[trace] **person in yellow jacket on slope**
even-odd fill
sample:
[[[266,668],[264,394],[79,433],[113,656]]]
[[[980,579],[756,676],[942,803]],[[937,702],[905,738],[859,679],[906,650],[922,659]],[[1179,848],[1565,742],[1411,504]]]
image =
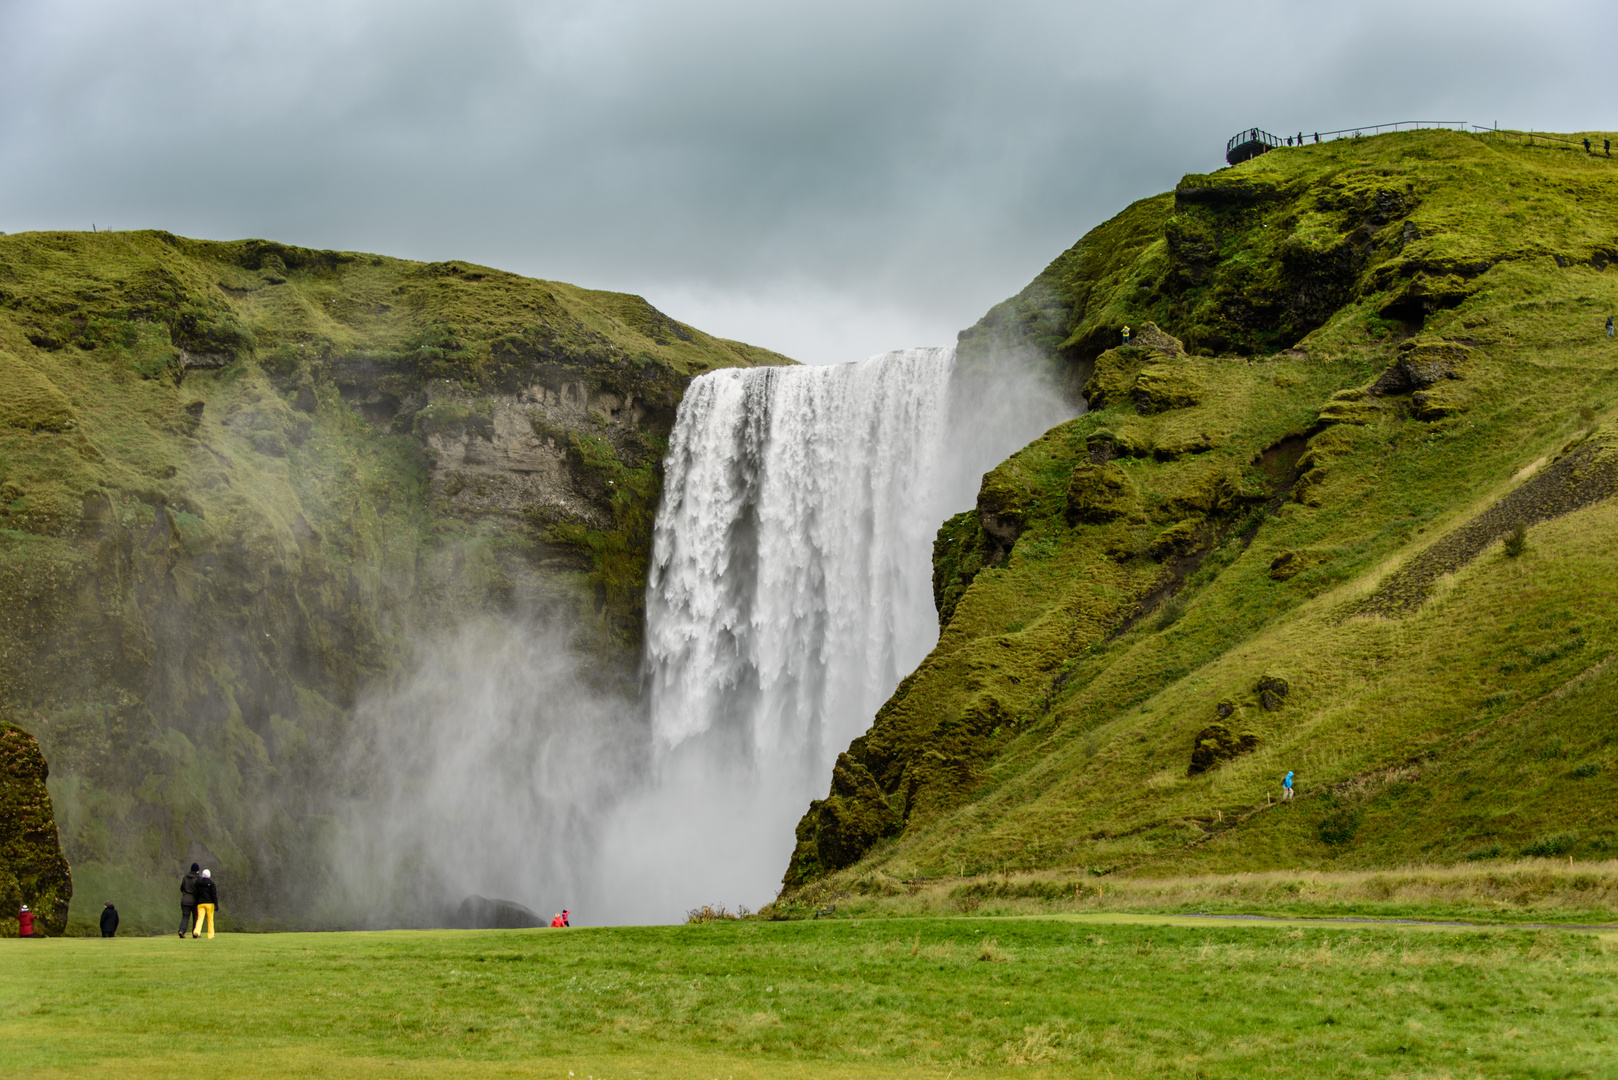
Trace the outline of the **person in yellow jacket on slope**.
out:
[[[206,937],[211,940],[214,936],[214,921],[218,898],[217,885],[211,880],[211,870],[203,869],[197,884],[196,922],[192,937],[197,938],[202,936],[200,932],[206,922],[207,932]]]

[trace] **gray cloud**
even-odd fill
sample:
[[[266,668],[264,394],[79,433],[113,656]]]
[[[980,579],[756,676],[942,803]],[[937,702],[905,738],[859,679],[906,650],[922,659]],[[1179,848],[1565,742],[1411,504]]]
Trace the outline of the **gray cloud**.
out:
[[[946,342],[1088,228],[1133,199],[1171,186],[1182,173],[1216,168],[1228,134],[1255,122],[1279,132],[1421,118],[1573,130],[1611,123],[1615,86],[1595,36],[1608,12],[1594,3],[1245,3],[931,3],[585,2],[145,2],[14,0],[0,4],[0,228],[158,227],[219,239],[251,235],[422,258],[463,258],[580,284],[639,292],[689,322],[815,361],[845,360],[888,348]]]

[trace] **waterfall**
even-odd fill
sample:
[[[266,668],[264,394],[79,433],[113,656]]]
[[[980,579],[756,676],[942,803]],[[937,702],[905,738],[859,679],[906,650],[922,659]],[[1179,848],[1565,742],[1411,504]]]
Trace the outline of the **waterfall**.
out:
[[[490,615],[424,640],[409,676],[368,688],[356,709],[352,740],[357,788],[332,872],[358,925],[427,925],[470,893],[514,899],[544,913],[570,906],[579,924],[666,922],[703,903],[760,905],[772,897],[793,849],[795,825],[811,799],[825,796],[835,755],[869,726],[877,709],[937,641],[931,586],[931,541],[944,518],[972,506],[982,473],[1071,413],[1043,361],[1005,357],[970,379],[957,368],[953,349],[914,349],[839,366],[724,369],[694,379],[680,405],[669,447],[648,579],[645,701],[620,700],[591,689],[556,622]]]
[[[868,725],[876,709],[935,642],[937,632],[930,587],[931,542],[940,520],[940,465],[945,459],[953,349],[912,349],[835,367],[730,369],[694,380],[681,406],[667,456],[664,497],[655,528],[647,601],[647,656],[653,736],[664,749],[704,737],[791,786],[800,804],[821,793],[836,753]]]

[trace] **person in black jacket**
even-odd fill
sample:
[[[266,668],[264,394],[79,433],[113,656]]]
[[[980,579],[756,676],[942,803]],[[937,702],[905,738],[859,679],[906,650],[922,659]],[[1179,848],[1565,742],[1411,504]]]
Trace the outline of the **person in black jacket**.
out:
[[[196,913],[196,922],[192,938],[201,937],[200,932],[206,922],[207,938],[211,940],[214,936],[214,918],[218,900],[217,888],[211,877],[211,870],[203,869],[197,884],[196,896],[197,900]]]
[[[199,874],[200,866],[194,862],[189,873],[183,877],[180,885],[182,916],[179,933],[179,937],[184,939],[188,933],[192,933],[196,917],[197,893],[197,884],[201,879]]]
[[[119,922],[119,915],[111,900],[105,903],[100,919],[100,925],[102,936],[107,939],[115,936]]]

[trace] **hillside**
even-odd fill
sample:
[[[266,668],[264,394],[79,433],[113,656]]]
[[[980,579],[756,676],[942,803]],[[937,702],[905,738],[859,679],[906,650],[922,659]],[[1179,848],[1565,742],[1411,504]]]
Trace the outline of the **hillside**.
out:
[[[1279,150],[1136,203],[1083,238],[1026,289],[961,336],[961,364],[985,366],[1007,351],[1032,350],[1063,363],[1085,384],[1091,412],[1048,433],[984,477],[977,508],[943,524],[934,551],[941,640],[840,760],[829,795],[803,817],[780,912],[850,889],[895,893],[922,879],[1052,867],[1146,875],[1477,860],[1516,855],[1606,857],[1618,848],[1618,679],[1614,598],[1618,550],[1618,344],[1602,327],[1618,306],[1618,161],[1500,138],[1423,130]],[[1286,771],[1297,773],[1296,801],[1276,803]]]
[[[428,264],[255,241],[216,243],[137,232],[0,235],[0,717],[36,735],[49,763],[61,842],[82,891],[169,896],[173,867],[204,856],[231,877],[237,917],[259,918],[307,905],[334,803],[366,779],[344,774],[339,752],[356,689],[398,664],[414,633],[478,611],[527,611],[565,624],[592,674],[608,687],[633,684],[639,653],[646,558],[664,443],[687,381],[712,367],[791,362],[760,349],[713,338],[667,317],[638,297],[585,290],[458,262]],[[162,892],[132,887],[150,875]]]

